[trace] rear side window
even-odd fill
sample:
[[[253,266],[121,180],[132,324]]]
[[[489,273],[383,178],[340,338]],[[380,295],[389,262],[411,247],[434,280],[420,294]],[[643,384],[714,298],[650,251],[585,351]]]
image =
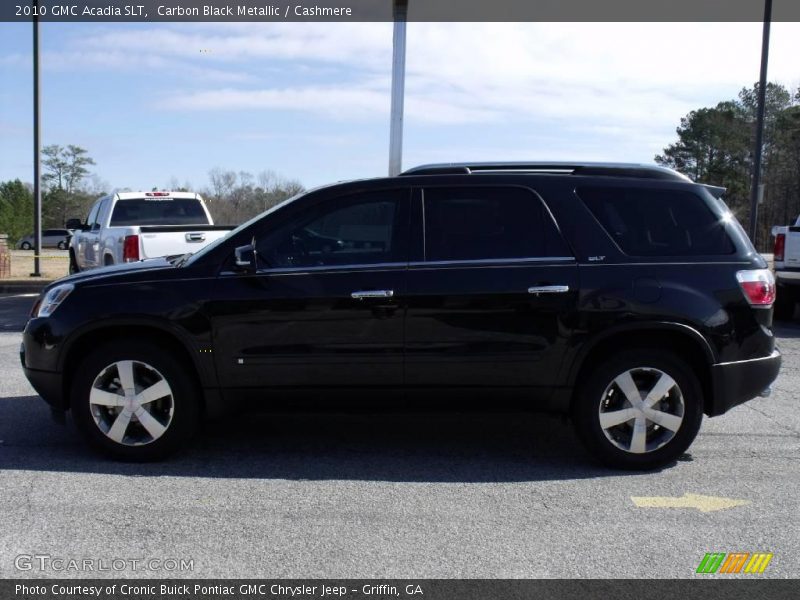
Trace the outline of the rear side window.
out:
[[[735,248],[728,235],[723,222],[714,214],[701,197],[689,192],[674,190],[592,187],[584,187],[577,190],[579,196],[624,253],[634,256],[680,256],[725,255],[733,253]]]
[[[510,187],[470,187],[426,188],[424,192],[425,256],[427,261],[448,261],[547,257],[572,255],[559,233],[550,215],[538,197],[529,190]]]
[[[141,199],[119,200],[115,205],[110,222],[110,226],[139,225],[203,225],[208,224],[208,219],[199,199],[169,199],[159,198],[157,199]]]

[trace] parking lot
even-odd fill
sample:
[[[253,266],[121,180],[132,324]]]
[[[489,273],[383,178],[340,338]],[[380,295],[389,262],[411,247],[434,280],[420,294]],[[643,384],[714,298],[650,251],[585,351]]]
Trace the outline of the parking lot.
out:
[[[772,396],[752,401],[717,419],[706,420],[690,452],[672,467],[653,473],[614,472],[596,466],[579,446],[568,424],[557,418],[521,415],[249,415],[210,425],[192,447],[168,462],[142,465],[109,462],[87,451],[71,423],[58,425],[27,382],[19,366],[20,333],[33,297],[0,295],[0,577],[87,575],[83,573],[20,571],[15,568],[16,556],[42,554],[71,559],[174,557],[193,560],[193,571],[167,574],[191,577],[390,577],[394,578],[505,577],[734,577],[694,574],[706,552],[772,552],[774,557],[761,577],[796,577],[800,569],[800,538],[797,527],[800,486],[800,323],[776,328],[785,362]],[[164,572],[136,572],[136,577],[162,577]]]

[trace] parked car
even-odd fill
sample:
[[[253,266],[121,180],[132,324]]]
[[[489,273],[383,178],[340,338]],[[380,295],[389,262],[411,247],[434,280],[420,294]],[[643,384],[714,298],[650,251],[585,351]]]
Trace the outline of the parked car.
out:
[[[57,248],[63,250],[67,249],[72,232],[67,229],[46,229],[42,231],[42,248]],[[17,241],[17,249],[28,250],[33,249],[35,245],[35,241],[34,234],[30,234]]]
[[[454,410],[522,408],[568,414],[592,456],[612,467],[647,469],[669,464],[689,448],[705,414],[714,417],[769,390],[782,362],[771,331],[775,278],[720,198],[722,189],[696,184],[673,171],[655,166],[541,163],[430,165],[406,171],[402,176],[338,184],[302,194],[270,210],[188,257],[140,262],[75,275],[51,284],[38,298],[24,332],[21,359],[27,378],[56,412],[69,410],[89,443],[114,456],[136,461],[160,458],[186,445],[202,417],[244,398],[272,407],[311,397],[332,408],[358,399],[383,410],[398,400]]]
[[[76,229],[69,246],[70,273],[152,258],[194,252],[224,235],[234,227],[216,226],[202,198],[198,194],[185,192],[156,191],[115,193],[98,199],[91,208],[85,221],[70,219],[67,225]]]
[[[774,309],[776,319],[788,320],[793,317],[797,303],[800,299],[800,215],[793,226],[773,226],[772,233],[775,239],[773,252],[774,256],[774,268],[777,281],[777,296]]]

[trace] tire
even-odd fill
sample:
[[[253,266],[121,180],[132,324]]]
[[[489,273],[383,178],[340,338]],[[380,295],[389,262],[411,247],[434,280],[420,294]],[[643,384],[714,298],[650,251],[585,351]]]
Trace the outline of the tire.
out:
[[[624,351],[596,367],[578,391],[573,405],[572,416],[578,437],[593,457],[612,469],[647,470],[659,468],[673,462],[686,451],[698,433],[703,415],[703,396],[697,377],[687,364],[672,353],[648,349]],[[656,388],[665,392],[648,408],[641,410],[627,399],[632,395],[639,392],[638,401],[649,402],[647,393]],[[657,417],[663,424],[656,424],[649,416]]]
[[[78,267],[76,259],[73,252],[70,250],[69,257],[69,274],[75,274],[81,271],[79,267]]]
[[[58,241],[57,248],[61,250],[65,250],[67,247],[66,243],[63,241],[59,242]]]
[[[796,302],[796,297],[792,289],[785,286],[778,286],[777,291],[773,315],[776,320],[788,321],[792,319],[794,315]]]
[[[114,264],[114,260],[112,256],[108,255],[107,254],[104,258],[104,266],[113,266]]]
[[[83,435],[94,448],[115,459],[138,462],[160,460],[186,446],[198,428],[200,409],[198,388],[185,367],[175,360],[174,354],[153,344],[129,339],[120,339],[114,343],[101,346],[88,355],[75,370],[77,374],[71,388],[71,406],[74,422]],[[121,386],[124,380],[133,382],[134,394],[126,396]],[[154,390],[148,395],[142,395],[147,390]]]
[[[23,242],[20,247],[23,250],[28,250],[32,249],[32,245],[29,242],[25,241],[27,242]]]

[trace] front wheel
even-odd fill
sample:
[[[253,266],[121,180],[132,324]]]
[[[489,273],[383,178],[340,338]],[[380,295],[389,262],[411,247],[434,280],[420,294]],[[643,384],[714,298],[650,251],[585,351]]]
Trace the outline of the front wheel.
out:
[[[74,421],[89,443],[104,453],[118,459],[136,461],[160,460],[184,446],[197,429],[199,417],[199,395],[196,386],[184,367],[169,353],[156,345],[132,340],[120,340],[112,344],[107,344],[96,349],[79,366],[72,386],[71,405]]]
[[[29,250],[33,247],[32,246],[29,242],[25,241],[27,242],[23,242],[20,247],[23,250]]]
[[[596,367],[579,391],[573,406],[573,419],[579,438],[593,456],[606,465],[615,468],[644,470],[658,468],[674,461],[689,447],[699,431],[703,413],[703,396],[697,378],[689,366],[671,353],[651,350],[626,351]]]
[[[63,241],[59,241],[57,245],[58,249],[63,250],[64,250],[68,247],[67,246],[66,242]]]
[[[69,256],[69,274],[74,274],[80,272],[80,268],[78,267],[76,259],[74,254],[71,250]]]

